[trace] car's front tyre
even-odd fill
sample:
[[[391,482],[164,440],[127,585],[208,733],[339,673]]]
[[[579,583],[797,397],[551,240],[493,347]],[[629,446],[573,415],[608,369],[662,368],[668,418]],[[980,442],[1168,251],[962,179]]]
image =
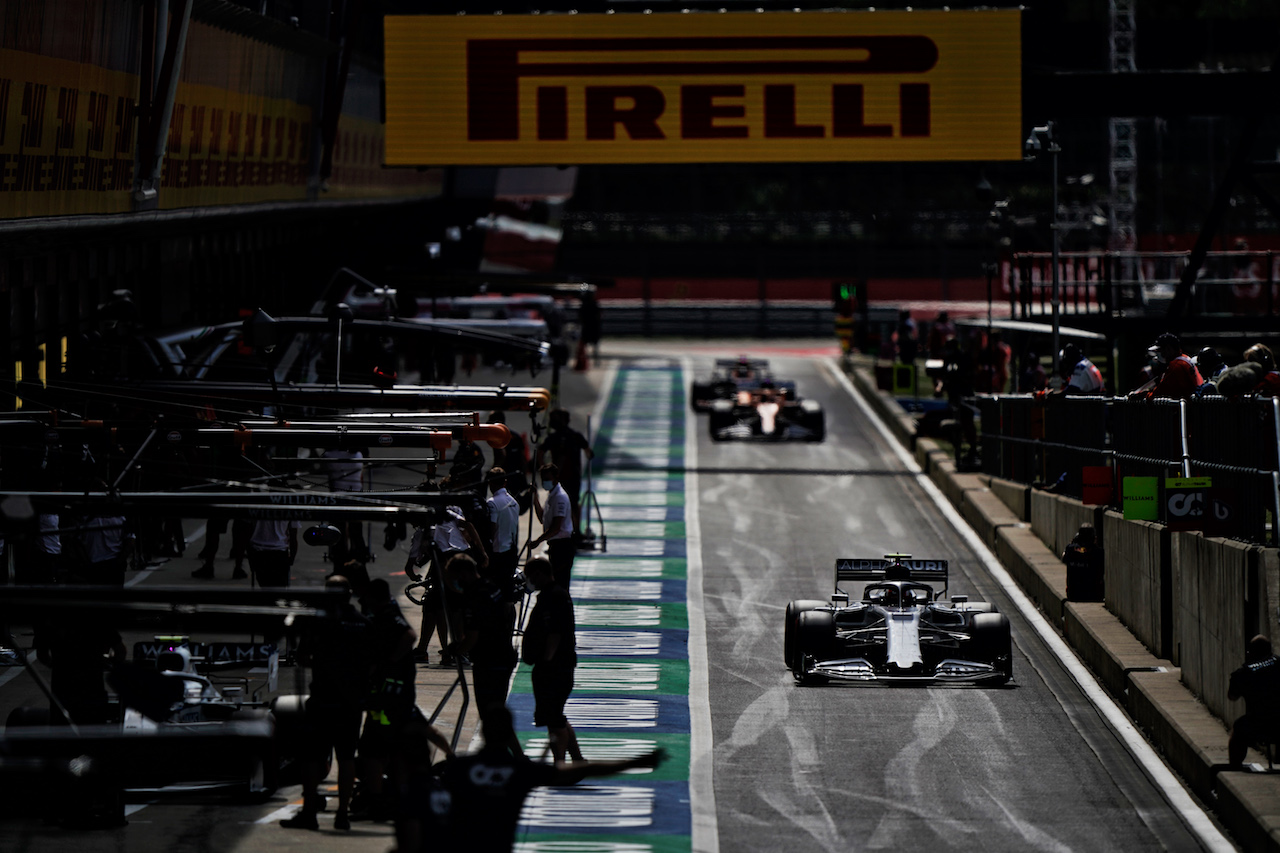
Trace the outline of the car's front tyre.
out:
[[[970,654],[974,660],[989,663],[997,667],[1004,677],[996,683],[1004,683],[1012,678],[1012,652],[1011,629],[1008,618],[1001,613],[978,613],[973,616],[970,623]]]
[[[828,679],[824,676],[808,674],[806,671],[809,661],[822,661],[830,658],[833,650],[836,633],[834,613],[828,610],[812,610],[800,613],[797,621],[795,640],[795,664],[793,671],[798,682],[803,685],[825,683]]]
[[[797,646],[796,640],[797,626],[799,618],[802,613],[818,609],[826,606],[826,602],[819,600],[792,600],[786,607],[784,621],[784,662],[788,668],[795,669],[798,665],[795,655]]]

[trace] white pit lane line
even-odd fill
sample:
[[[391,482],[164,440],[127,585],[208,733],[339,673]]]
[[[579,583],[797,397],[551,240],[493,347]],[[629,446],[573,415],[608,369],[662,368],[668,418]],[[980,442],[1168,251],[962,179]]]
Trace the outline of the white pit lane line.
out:
[[[1019,609],[1023,616],[1101,714],[1187,826],[1209,851],[1236,851],[1236,846],[1222,834],[1132,723],[1128,716],[1112,699],[1011,577],[994,555],[885,425],[832,357],[823,360],[829,371],[860,408],[943,515],[980,559],[991,576]]]
[[[685,405],[685,476],[686,577],[688,628],[690,735],[690,798],[692,825],[691,846],[694,853],[718,853],[719,848],[714,779],[713,733],[710,710],[708,660],[703,589],[702,545],[700,528],[697,441],[697,416],[691,406]],[[693,377],[692,360],[686,356],[681,362],[685,401],[690,399]]]

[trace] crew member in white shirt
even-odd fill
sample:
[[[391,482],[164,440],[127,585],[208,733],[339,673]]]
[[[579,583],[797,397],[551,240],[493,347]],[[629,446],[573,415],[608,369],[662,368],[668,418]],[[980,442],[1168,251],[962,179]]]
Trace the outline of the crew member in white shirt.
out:
[[[359,492],[365,489],[365,468],[363,451],[341,446],[325,450],[322,459],[330,490],[335,491]],[[362,521],[342,521],[337,525],[343,532],[343,542],[331,549],[330,555],[335,572],[347,575],[344,564],[351,559],[363,563],[368,561],[369,551],[363,532]],[[353,588],[360,589],[361,585],[353,583]]]
[[[495,466],[488,471],[488,481],[492,494],[487,503],[490,525],[492,533],[490,565],[486,576],[505,592],[509,591],[518,566],[519,550],[519,506],[515,498],[510,495],[505,487],[507,473],[503,468]]]
[[[290,578],[290,569],[294,562],[298,549],[298,532],[301,524],[296,520],[260,520],[255,523],[248,545],[248,560],[251,572],[260,587],[288,587]]]
[[[548,462],[540,468],[541,485],[548,491],[545,507],[534,489],[534,508],[542,523],[543,533],[530,544],[534,547],[544,541],[548,542],[548,556],[556,584],[568,591],[571,571],[576,551],[573,538],[574,530],[571,507],[568,495],[559,482],[559,471],[556,465]]]
[[[125,529],[126,519],[120,516],[102,516],[86,519],[81,536],[89,564],[82,570],[87,583],[119,586],[123,585],[129,550],[135,539],[135,535]]]

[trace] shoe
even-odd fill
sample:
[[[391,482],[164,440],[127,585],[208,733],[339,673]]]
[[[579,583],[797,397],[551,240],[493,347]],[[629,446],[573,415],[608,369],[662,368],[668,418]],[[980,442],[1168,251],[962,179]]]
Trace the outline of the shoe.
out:
[[[412,657],[415,662],[425,662],[429,663],[430,659],[430,654],[429,649],[423,648],[419,649],[414,649],[412,653]]]
[[[206,564],[191,573],[192,578],[205,579],[212,579],[215,577],[214,568],[211,564]]]
[[[335,814],[334,823],[334,828],[337,830],[351,830],[351,821],[347,812],[343,811],[340,811]]]
[[[279,822],[281,827],[293,829],[319,830],[318,821],[314,813],[304,812],[300,812],[292,818],[284,819]]]
[[[242,567],[238,566],[233,570],[232,577],[233,580],[241,580],[246,579],[250,576]]]

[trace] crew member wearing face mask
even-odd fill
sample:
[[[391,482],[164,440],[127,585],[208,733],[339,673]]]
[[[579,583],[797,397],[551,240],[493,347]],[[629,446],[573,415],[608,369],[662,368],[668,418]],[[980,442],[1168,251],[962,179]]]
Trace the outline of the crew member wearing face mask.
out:
[[[1159,377],[1152,388],[1144,393],[1140,390],[1133,395],[1148,399],[1166,398],[1177,399],[1187,399],[1192,397],[1203,382],[1202,378],[1191,358],[1184,353],[1177,337],[1170,333],[1162,333],[1149,351],[1157,360],[1166,364],[1166,369]]]
[[[545,507],[539,498],[537,490],[534,490],[534,508],[542,523],[543,533],[530,543],[535,547],[544,541],[548,542],[548,554],[556,584],[568,591],[571,571],[576,549],[573,539],[574,528],[568,495],[558,482],[559,472],[555,464],[547,463],[540,468],[541,483],[548,492]]]

